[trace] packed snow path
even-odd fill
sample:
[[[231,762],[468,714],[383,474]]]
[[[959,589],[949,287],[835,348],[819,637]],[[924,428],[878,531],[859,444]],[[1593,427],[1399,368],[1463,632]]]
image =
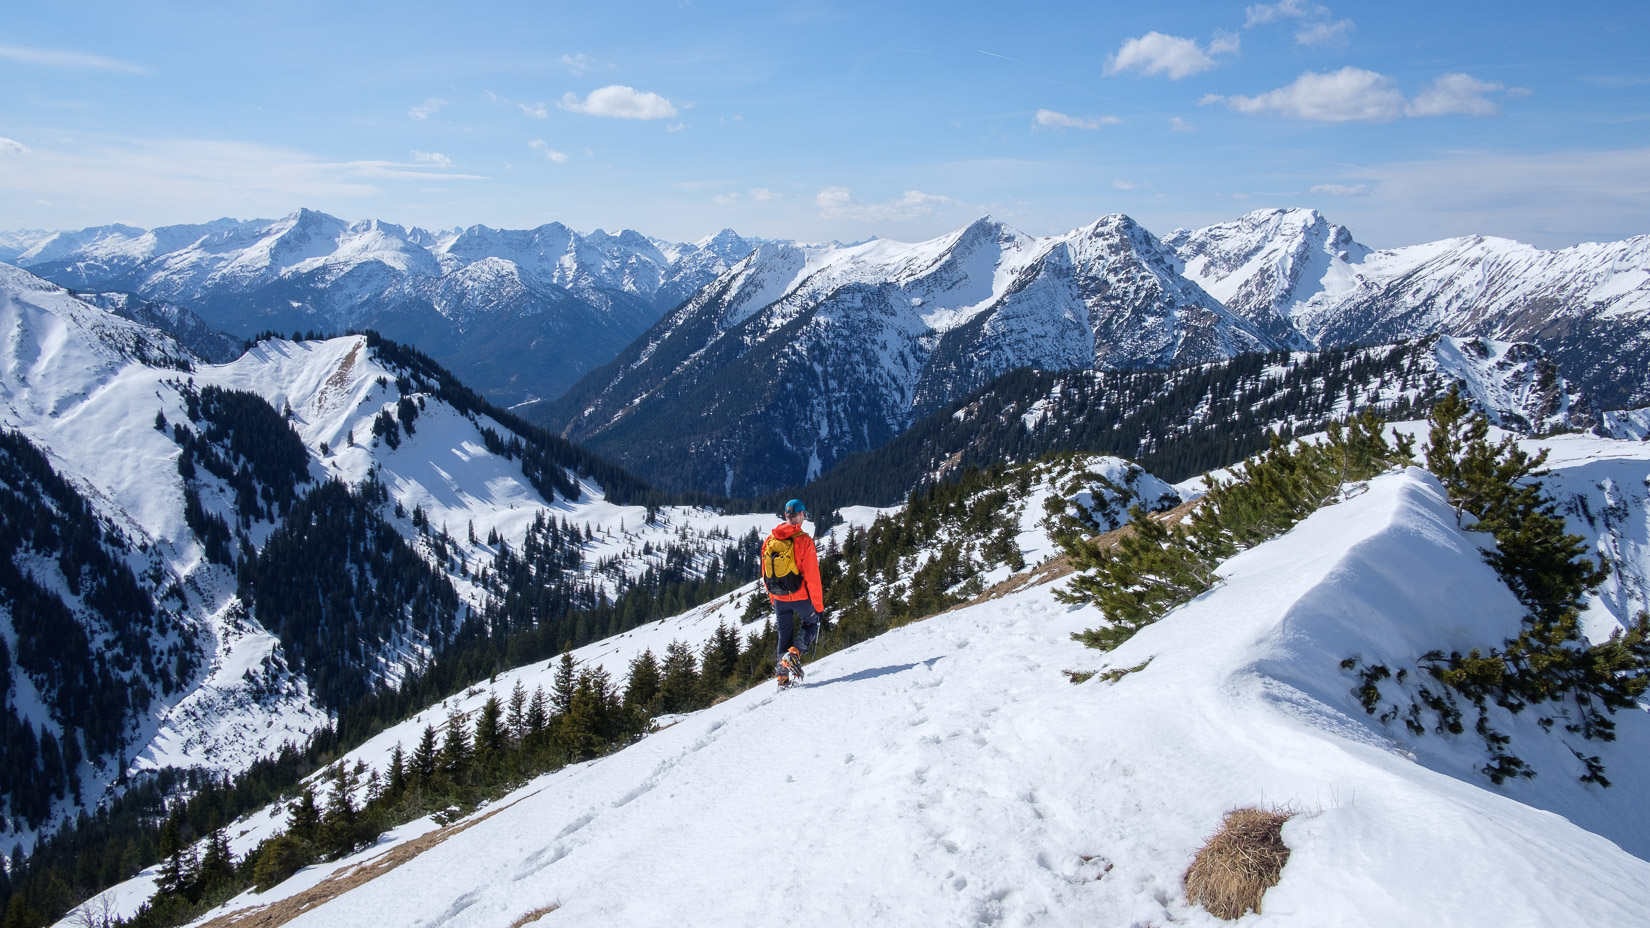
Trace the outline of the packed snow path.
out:
[[[1059,605],[1045,587],[920,622],[814,664],[806,688],[781,694],[765,686],[690,717],[614,756],[539,779],[511,798],[521,800],[398,869],[305,913],[295,926],[497,926],[555,904],[535,925],[717,926],[1221,924],[1181,900],[1180,873],[1228,808],[1277,803],[1299,812],[1283,832],[1294,854],[1255,925],[1650,925],[1650,865],[1611,842],[1645,853],[1647,727],[1642,712],[1621,717],[1622,739],[1606,754],[1617,788],[1583,787],[1543,749],[1525,753],[1543,776],[1500,794],[1470,769],[1474,740],[1428,737],[1406,746],[1358,709],[1338,660],[1354,650],[1397,663],[1414,650],[1516,624],[1518,611],[1427,476],[1413,470],[1379,479],[1352,502],[1322,510],[1285,536],[1227,562],[1226,582],[1108,655],[1082,648],[1068,634],[1097,621],[1094,611]],[[1150,666],[1116,681],[1070,685],[1060,670],[1135,666],[1150,657]]]

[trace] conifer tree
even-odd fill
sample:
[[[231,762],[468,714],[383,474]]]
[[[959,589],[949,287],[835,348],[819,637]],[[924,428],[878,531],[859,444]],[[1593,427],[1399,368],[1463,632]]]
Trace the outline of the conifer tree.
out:
[[[394,747],[390,758],[386,780],[386,792],[392,798],[398,798],[406,791],[408,784],[408,774],[405,755],[399,740]]]
[[[632,659],[629,666],[627,681],[623,699],[626,707],[645,716],[658,693],[660,682],[659,667],[651,649],[646,649],[642,654]]]
[[[296,799],[288,806],[289,820],[287,834],[298,840],[307,844],[314,844],[318,838],[321,816],[312,785],[305,784]]]
[[[552,715],[563,716],[569,711],[576,684],[575,668],[570,648],[564,648],[557,671],[553,679],[550,694]]]
[[[684,643],[678,640],[672,642],[667,648],[658,695],[659,708],[662,713],[674,713],[688,711],[694,707],[698,688],[698,677],[695,658],[690,648]]]
[[[410,771],[416,784],[426,787],[436,774],[438,769],[437,736],[434,726],[427,724],[413,753],[410,765]]]
[[[548,700],[542,686],[535,688],[526,713],[526,728],[529,736],[539,735],[547,729],[550,719],[548,708]]]
[[[214,812],[211,817],[206,845],[200,861],[196,882],[204,892],[210,892],[217,887],[232,884],[235,877],[235,866],[227,835],[218,813]]]
[[[341,762],[328,771],[332,789],[327,803],[322,822],[319,843],[324,854],[333,858],[341,857],[353,851],[357,843],[357,825],[358,811],[354,797],[359,785],[358,773]]]
[[[474,736],[474,748],[475,764],[484,776],[497,761],[507,745],[507,733],[502,720],[503,713],[499,700],[494,696],[487,700],[479,715]]]
[[[181,838],[176,816],[168,816],[162,827],[160,846],[163,862],[156,879],[157,892],[161,894],[182,894],[193,879],[184,859],[184,843]]]
[[[449,711],[440,755],[440,772],[451,782],[455,784],[462,783],[471,759],[471,747],[467,722],[464,713],[455,706]]]
[[[519,678],[512,690],[505,721],[505,726],[510,737],[515,744],[519,745],[524,739],[527,733],[526,709],[527,697],[524,685]]]

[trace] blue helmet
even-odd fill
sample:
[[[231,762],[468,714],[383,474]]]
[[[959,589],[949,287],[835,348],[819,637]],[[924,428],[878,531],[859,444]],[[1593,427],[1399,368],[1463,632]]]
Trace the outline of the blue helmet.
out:
[[[800,499],[792,499],[785,504],[784,515],[789,517],[797,513],[804,513],[808,510]]]

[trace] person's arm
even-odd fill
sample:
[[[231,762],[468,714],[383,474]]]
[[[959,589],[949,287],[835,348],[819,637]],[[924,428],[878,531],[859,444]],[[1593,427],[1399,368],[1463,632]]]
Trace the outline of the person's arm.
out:
[[[805,545],[798,545],[801,549],[800,564],[805,582],[809,591],[811,602],[816,612],[823,613],[823,587],[818,564],[816,547],[811,537],[799,534],[798,541],[805,541]]]

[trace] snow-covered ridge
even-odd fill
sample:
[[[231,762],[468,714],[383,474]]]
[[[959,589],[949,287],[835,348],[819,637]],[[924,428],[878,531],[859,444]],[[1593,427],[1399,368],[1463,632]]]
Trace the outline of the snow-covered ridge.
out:
[[[1618,742],[1594,745],[1617,779],[1613,789],[1582,785],[1562,735],[1545,733],[1530,713],[1500,720],[1541,776],[1496,788],[1483,779],[1477,739],[1411,735],[1365,714],[1339,661],[1355,652],[1399,666],[1432,647],[1466,647],[1516,632],[1521,608],[1480,556],[1482,537],[1462,531],[1433,478],[1414,470],[1382,476],[1348,501],[1322,509],[1288,533],[1226,562],[1221,584],[1105,655],[1080,647],[1069,634],[1100,621],[1093,609],[1064,607],[1039,586],[907,626],[817,662],[804,689],[782,695],[761,687],[678,721],[618,754],[539,778],[494,806],[498,811],[400,867],[304,912],[294,925],[496,925],[554,905],[537,924],[768,925],[777,907],[802,924],[1218,924],[1182,899],[1181,873],[1228,808],[1281,805],[1295,814],[1283,831],[1292,855],[1259,920],[1273,925],[1633,925],[1647,920],[1650,715],[1622,712]],[[1634,446],[1569,437],[1556,440],[1555,455],[1569,470],[1608,460],[1646,472],[1650,457]],[[260,904],[314,884],[320,874],[307,872],[265,897],[243,896],[227,908]],[[1063,670],[1117,670],[1072,687]],[[402,841],[429,826],[408,826],[388,840]]]

